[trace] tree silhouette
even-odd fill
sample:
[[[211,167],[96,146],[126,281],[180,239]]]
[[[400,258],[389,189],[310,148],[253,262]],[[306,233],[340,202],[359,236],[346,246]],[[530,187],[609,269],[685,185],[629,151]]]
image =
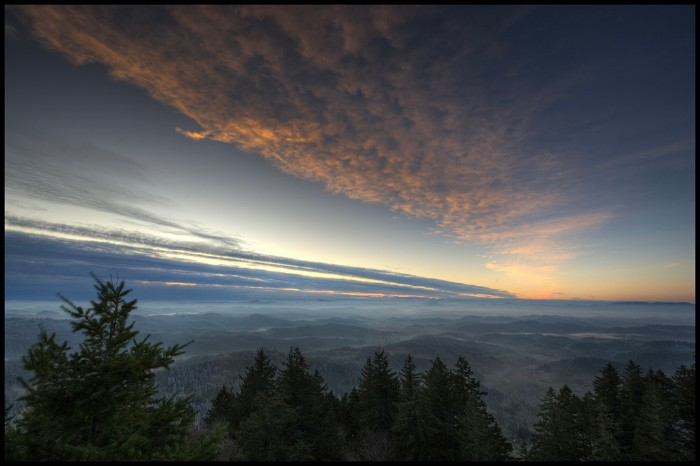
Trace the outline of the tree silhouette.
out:
[[[212,455],[220,434],[200,436],[195,440],[192,434],[195,415],[190,398],[159,398],[154,371],[168,368],[187,345],[175,345],[165,349],[161,343],[151,343],[148,336],[139,340],[133,322],[129,323],[130,314],[136,309],[137,300],[128,300],[124,282],[103,281],[93,274],[98,299],[91,301],[91,307],[84,309],[59,294],[65,304],[61,308],[70,315],[73,332],[82,332],[84,338],[77,352],[70,353],[67,342],[60,344],[42,330],[37,341],[23,358],[24,369],[34,374],[28,381],[19,379],[27,393],[19,399],[26,405],[16,425],[17,458],[27,460],[138,460],[205,459]]]
[[[410,353],[408,355],[399,376],[400,384],[400,400],[397,404],[397,410],[392,430],[394,436],[397,454],[397,459],[410,461],[418,459],[420,454],[419,447],[428,441],[423,437],[427,434],[427,428],[425,424],[425,416],[421,416],[419,403],[422,387],[422,374],[417,372]]]

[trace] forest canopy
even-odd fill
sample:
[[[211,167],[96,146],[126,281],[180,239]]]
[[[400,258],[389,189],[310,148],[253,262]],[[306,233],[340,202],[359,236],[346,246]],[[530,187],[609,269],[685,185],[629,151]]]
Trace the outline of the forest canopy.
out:
[[[460,356],[451,368],[437,355],[427,370],[419,373],[409,353],[400,371],[393,371],[382,348],[366,359],[354,388],[340,397],[330,391],[318,371],[313,371],[299,347],[292,346],[280,368],[273,364],[266,350],[260,347],[235,388],[223,386],[214,397],[202,426],[196,426],[191,395],[184,393],[166,397],[159,394],[156,374],[171,367],[176,357],[184,353],[187,343],[168,346],[150,340],[150,335],[141,338],[130,316],[137,307],[123,281],[102,280],[93,275],[97,296],[86,310],[60,295],[73,331],[83,336],[75,350],[43,331],[21,361],[31,377],[21,381],[25,391],[19,414],[5,419],[5,460],[363,460],[488,461],[521,460],[584,461],[690,461],[695,459],[695,362],[689,368],[682,364],[670,377],[660,370],[644,370],[631,360],[622,371],[607,363],[592,383],[592,389],[579,397],[566,384],[556,390],[551,386],[543,396],[531,443],[516,444],[507,439],[483,399],[487,395],[466,358]]]

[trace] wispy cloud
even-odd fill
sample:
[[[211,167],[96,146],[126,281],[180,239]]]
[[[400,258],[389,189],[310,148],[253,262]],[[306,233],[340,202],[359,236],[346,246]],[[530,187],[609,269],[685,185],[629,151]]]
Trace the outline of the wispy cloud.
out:
[[[194,239],[221,247],[242,248],[241,242],[229,235],[219,234],[199,225],[189,224],[183,220],[174,220],[155,214],[149,209],[136,206],[169,205],[169,200],[145,190],[149,182],[140,163],[117,153],[89,144],[76,142],[34,130],[30,137],[18,128],[13,128],[5,141],[5,190],[11,196],[16,193],[25,199],[34,199],[81,207],[116,215],[134,222],[139,222],[149,227],[163,230],[180,237],[181,242]],[[101,235],[99,228],[92,228],[91,233]],[[47,228],[54,229],[67,227],[55,225]]]
[[[25,280],[24,287],[32,276],[83,277],[88,269],[106,273],[119,272],[131,280],[168,286],[181,285],[225,287],[236,289],[266,290],[281,293],[292,291],[309,293],[434,298],[477,296],[492,297],[514,297],[506,291],[385,271],[297,260],[228,249],[221,245],[167,241],[158,237],[124,231],[104,229],[99,230],[5,216],[5,238],[6,272],[16,280]],[[15,292],[17,283],[6,285],[6,292]]]

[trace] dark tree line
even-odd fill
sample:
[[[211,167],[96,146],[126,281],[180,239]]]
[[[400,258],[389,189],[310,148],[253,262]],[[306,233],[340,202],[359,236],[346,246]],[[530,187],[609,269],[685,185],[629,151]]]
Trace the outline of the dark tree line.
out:
[[[670,378],[660,370],[643,372],[640,366],[630,361],[620,374],[611,364],[607,364],[593,382],[593,389],[580,397],[575,395],[566,384],[557,391],[550,387],[543,400],[535,427],[534,443],[525,457],[530,460],[589,461],[695,461],[695,362],[688,368],[682,364]]]
[[[318,373],[312,373],[299,349],[293,347],[278,376],[263,348],[259,349],[253,363],[242,376],[239,390],[235,393],[223,387],[213,401],[205,421],[209,426],[224,425],[229,433],[228,446],[221,459],[266,460],[457,460],[504,460],[508,458],[511,448],[482,399],[483,393],[467,361],[460,357],[453,368],[448,368],[439,357],[434,360],[431,368],[424,374],[417,373],[409,354],[400,373],[392,372],[384,351],[377,351],[363,366],[357,386],[341,398],[336,398],[328,389]]]
[[[651,369],[645,372],[631,360],[621,374],[608,363],[593,382],[593,389],[579,398],[566,384],[557,391],[550,387],[542,401],[532,445],[513,450],[482,398],[485,394],[466,359],[460,356],[451,368],[436,356],[426,373],[418,373],[409,353],[399,373],[392,370],[382,349],[366,360],[354,389],[339,398],[331,392],[317,371],[313,372],[299,348],[292,348],[279,370],[261,348],[242,376],[237,391],[223,387],[212,401],[203,429],[195,430],[192,397],[159,397],[155,373],[168,368],[187,345],[177,345],[167,348],[139,336],[128,316],[136,307],[136,300],[128,300],[124,282],[103,281],[95,277],[98,298],[85,310],[62,297],[74,331],[84,336],[76,352],[43,331],[23,359],[24,369],[34,375],[28,381],[20,380],[24,387],[23,409],[15,419],[8,419],[9,406],[5,406],[5,460],[336,460],[501,461],[511,459],[566,461],[693,461],[695,457],[695,362],[690,368],[681,365],[671,377]]]

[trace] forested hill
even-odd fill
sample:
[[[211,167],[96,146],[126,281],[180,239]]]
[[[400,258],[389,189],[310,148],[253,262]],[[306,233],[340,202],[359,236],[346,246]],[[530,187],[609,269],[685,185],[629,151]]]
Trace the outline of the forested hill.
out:
[[[5,460],[355,460],[359,459],[478,460],[687,460],[695,458],[695,382],[694,327],[587,318],[476,316],[355,317],[293,321],[276,316],[228,317],[230,326],[222,328],[219,315],[183,316],[192,324],[149,327],[149,323],[177,323],[178,319],[132,318],[137,300],[128,300],[124,282],[104,282],[95,277],[98,296],[87,309],[64,300],[68,320],[42,319],[38,339],[29,318],[5,317],[16,355],[28,338],[21,362],[6,359]],[[20,397],[8,397],[8,368],[23,379],[21,385],[10,386]],[[352,346],[335,347],[341,333],[356,342]],[[242,341],[246,352],[230,352],[230,344]],[[218,345],[229,350],[214,356],[205,352]],[[533,404],[530,420],[523,419],[527,400]],[[260,345],[251,353],[249,345],[264,342],[275,346]],[[207,393],[192,388],[206,386]],[[142,327],[155,332],[141,333]]]
[[[426,372],[437,355],[450,366],[462,355],[468,360],[486,392],[484,399],[508,439],[515,443],[530,441],[542,397],[548,388],[567,385],[579,396],[592,388],[592,381],[602,366],[610,361],[620,372],[631,359],[645,369],[654,368],[671,374],[682,364],[691,365],[695,349],[695,326],[652,323],[637,319],[524,315],[519,317],[466,315],[454,312],[438,312],[399,316],[389,313],[331,312],[270,311],[262,309],[255,313],[227,314],[219,312],[169,315],[133,315],[136,329],[167,345],[193,341],[168,369],[157,373],[158,388],[163,395],[190,394],[199,422],[205,416],[212,399],[223,384],[234,389],[258,348],[264,348],[276,367],[281,367],[290,347],[300,347],[312,370],[318,370],[331,390],[339,397],[355,387],[365,360],[379,348],[384,348],[392,371],[400,371],[407,355],[411,354],[418,370]],[[16,414],[21,406],[15,400],[23,393],[16,377],[25,376],[20,359],[35,342],[41,328],[57,335],[57,341],[67,340],[73,350],[78,348],[82,335],[71,331],[69,319],[9,316],[5,317],[5,401],[13,406],[10,414]]]

